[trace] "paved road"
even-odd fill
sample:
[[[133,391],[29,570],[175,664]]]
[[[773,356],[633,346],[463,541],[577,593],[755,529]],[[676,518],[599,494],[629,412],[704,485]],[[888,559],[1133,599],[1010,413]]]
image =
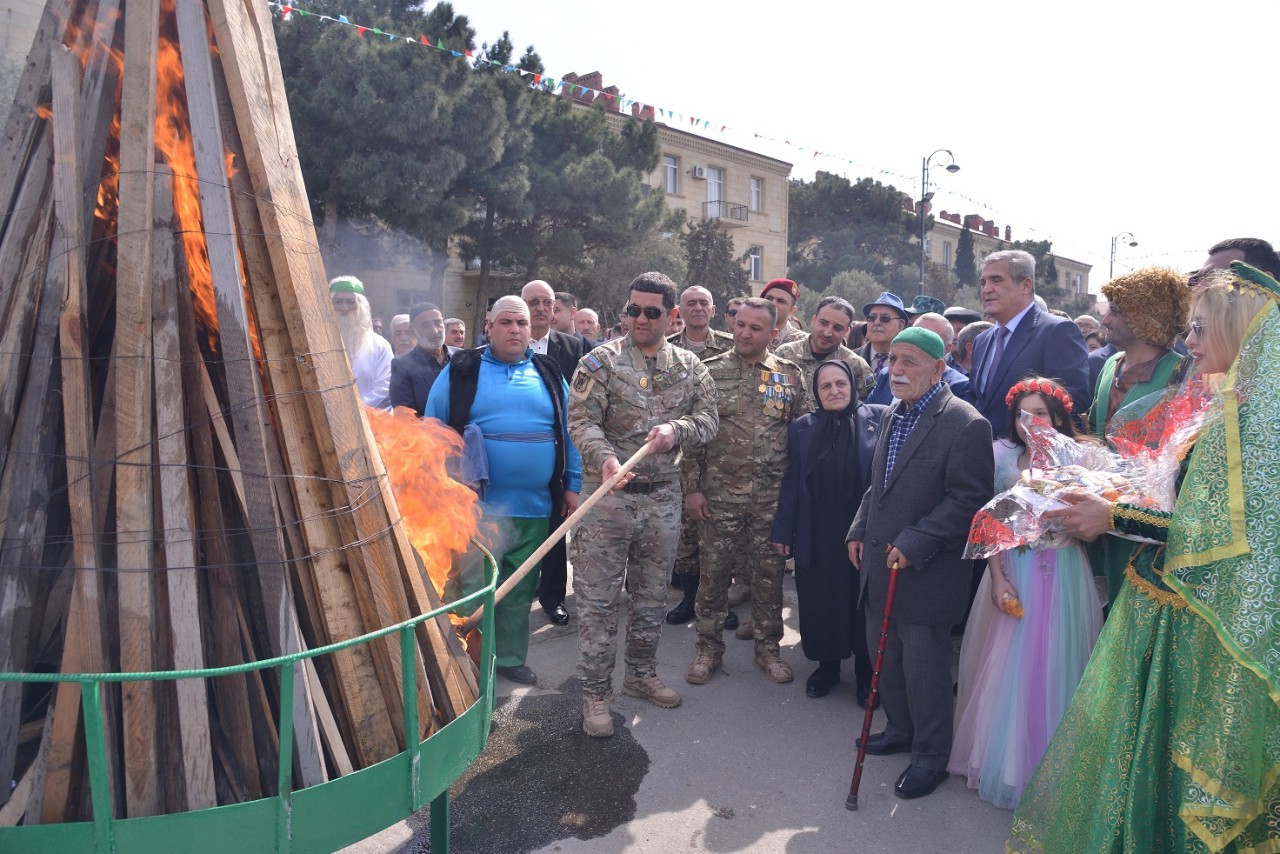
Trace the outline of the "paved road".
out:
[[[659,675],[685,697],[679,709],[664,710],[619,694],[614,700],[615,737],[594,740],[581,734],[580,693],[573,674],[576,658],[576,620],[563,628],[549,625],[535,603],[529,664],[540,676],[536,687],[522,687],[499,678],[493,731],[486,751],[453,788],[452,848],[458,854],[506,854],[510,852],[790,852],[1001,852],[1012,814],[983,802],[955,776],[927,798],[906,802],[893,796],[892,787],[908,757],[867,757],[857,812],[844,809],[863,712],[856,706],[852,682],[841,683],[826,699],[808,699],[803,684],[812,667],[801,655],[795,621],[795,587],[788,576],[784,602],[787,630],[782,649],[798,674],[795,683],[773,685],[752,665],[751,642],[729,637],[723,672],[703,687],[686,684],[682,675],[693,654],[693,626],[665,626],[659,653]],[[348,849],[353,854],[427,851],[427,810]],[[621,660],[614,676],[621,691]]]

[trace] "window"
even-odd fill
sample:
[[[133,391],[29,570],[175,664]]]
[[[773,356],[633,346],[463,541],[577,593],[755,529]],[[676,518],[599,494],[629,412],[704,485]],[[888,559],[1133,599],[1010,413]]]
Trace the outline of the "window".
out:
[[[418,290],[398,289],[396,293],[396,313],[407,313],[415,305],[419,303],[428,301],[428,295],[426,290]]]
[[[677,157],[670,155],[664,155],[663,160],[664,187],[666,192],[670,194],[678,194],[679,190],[679,161]]]
[[[763,202],[763,179],[753,176],[750,179],[750,192],[749,211],[758,212],[762,210]]]
[[[751,246],[748,251],[747,255],[749,264],[749,276],[752,281],[759,281],[763,279],[762,262],[762,247],[758,246]]]
[[[952,266],[952,244],[948,241],[944,241],[943,248],[943,266],[949,270]]]
[[[714,218],[722,215],[721,205],[719,203],[723,200],[724,170],[716,167],[707,167],[706,171],[707,181],[707,215]]]

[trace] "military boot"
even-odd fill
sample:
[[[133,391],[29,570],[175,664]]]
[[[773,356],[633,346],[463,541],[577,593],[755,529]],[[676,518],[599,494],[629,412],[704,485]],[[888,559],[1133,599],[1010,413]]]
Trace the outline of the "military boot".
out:
[[[624,694],[644,699],[661,708],[673,708],[681,704],[681,698],[679,694],[664,684],[656,674],[650,674],[642,676],[628,672],[624,679]]]
[[[667,613],[665,619],[667,623],[675,625],[688,623],[695,617],[695,600],[699,585],[699,575],[688,574],[682,576],[683,582],[682,587],[683,595],[681,601]]]
[[[583,692],[583,731],[587,736],[600,738],[613,736],[613,723],[610,711],[609,697],[602,695],[596,695]]]

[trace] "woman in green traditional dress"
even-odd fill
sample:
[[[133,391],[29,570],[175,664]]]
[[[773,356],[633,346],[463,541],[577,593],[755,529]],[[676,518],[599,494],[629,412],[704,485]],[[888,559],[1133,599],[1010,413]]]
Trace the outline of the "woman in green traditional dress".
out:
[[[1110,530],[1163,542],[1136,546],[1125,573],[1126,579],[1070,707],[1015,812],[1010,851],[1089,852],[1280,851],[1280,386],[1280,285],[1257,270],[1237,263],[1197,290],[1187,342],[1202,377],[1225,373],[1192,451],[1185,457],[1174,512],[1159,513],[1076,492],[1070,508],[1054,512],[1069,533],[1086,540]]]

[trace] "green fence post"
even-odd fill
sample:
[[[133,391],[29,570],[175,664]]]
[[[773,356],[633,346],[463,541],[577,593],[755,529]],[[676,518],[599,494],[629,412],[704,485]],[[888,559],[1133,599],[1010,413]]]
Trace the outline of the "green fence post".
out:
[[[292,771],[294,683],[294,661],[288,660],[281,665],[281,683],[279,736],[277,798],[278,807],[277,852],[287,854],[291,847],[292,791],[291,781]]]
[[[101,854],[113,854],[114,848],[111,827],[112,811],[106,755],[101,699],[101,683],[96,681],[84,681],[80,683],[90,781],[90,789],[95,835],[95,848]]]
[[[402,677],[406,750],[408,754],[409,779],[412,809],[416,813],[424,804],[421,789],[420,771],[421,751],[421,742],[418,735],[419,723],[417,706],[416,653],[416,646],[414,642],[414,626],[405,626],[400,632],[402,667]]]

